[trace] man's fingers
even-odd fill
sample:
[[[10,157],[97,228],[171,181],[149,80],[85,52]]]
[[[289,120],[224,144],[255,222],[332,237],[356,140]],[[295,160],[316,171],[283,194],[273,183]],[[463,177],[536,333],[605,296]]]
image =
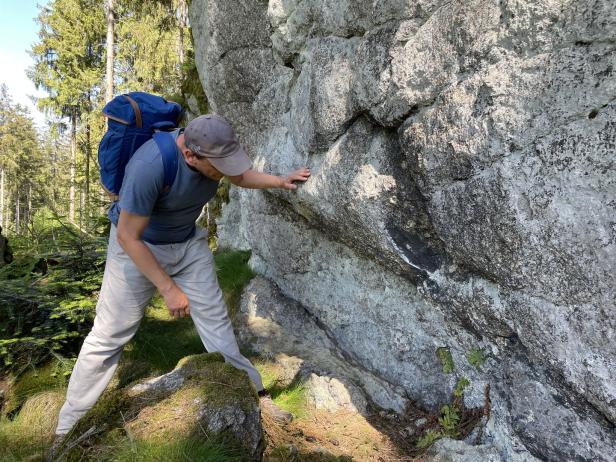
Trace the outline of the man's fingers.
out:
[[[169,309],[170,314],[174,319],[191,316],[190,315],[190,308],[188,307],[184,307],[186,308]]]

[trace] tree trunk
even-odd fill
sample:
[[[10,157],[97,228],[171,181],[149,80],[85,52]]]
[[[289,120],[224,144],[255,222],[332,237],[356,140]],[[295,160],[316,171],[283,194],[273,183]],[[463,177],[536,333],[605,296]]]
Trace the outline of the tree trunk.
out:
[[[5,219],[4,215],[5,205],[5,172],[4,168],[0,168],[0,228],[5,228]]]
[[[76,147],[77,142],[76,137],[76,116],[74,113],[71,117],[71,150],[70,173],[69,200],[69,220],[71,223],[75,223],[75,188],[76,166]]]
[[[90,191],[90,169],[91,147],[91,125],[88,119],[86,126],[86,141],[85,152],[86,156],[85,177],[85,209],[88,216],[90,215],[89,199]]]
[[[28,185],[26,210],[25,219],[26,226],[29,226],[32,222],[32,201],[31,197],[32,189],[32,185],[29,183]]]
[[[20,194],[16,193],[15,210],[15,230],[16,234],[19,234],[20,230],[20,200],[19,195]]]
[[[179,33],[178,40],[178,56],[180,65],[183,65],[185,61],[185,39],[184,35],[185,31],[188,21],[188,11],[187,4],[185,0],[178,0],[177,12]]]
[[[115,21],[114,0],[105,0],[105,6],[107,22],[106,52],[106,92],[105,97],[107,102],[113,98],[114,88],[114,37]]]
[[[84,194],[83,187],[81,187],[79,193],[79,229],[83,231],[83,225],[84,205]]]

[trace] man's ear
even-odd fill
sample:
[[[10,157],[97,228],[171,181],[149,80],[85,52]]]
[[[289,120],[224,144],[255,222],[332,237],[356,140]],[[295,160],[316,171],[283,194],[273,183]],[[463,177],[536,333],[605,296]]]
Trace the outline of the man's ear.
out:
[[[182,152],[186,161],[191,167],[195,167],[196,161],[197,161],[197,157],[191,150],[187,149],[186,149]]]

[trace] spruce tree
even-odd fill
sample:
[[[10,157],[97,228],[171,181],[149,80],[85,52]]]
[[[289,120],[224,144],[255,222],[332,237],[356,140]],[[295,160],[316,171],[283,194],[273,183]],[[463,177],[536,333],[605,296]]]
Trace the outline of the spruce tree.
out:
[[[106,20],[99,0],[52,0],[46,7],[42,7],[38,20],[40,25],[39,42],[32,47],[32,55],[36,64],[30,71],[30,76],[37,87],[46,90],[50,96],[38,99],[39,107],[47,113],[67,118],[70,124],[71,144],[71,155],[69,201],[69,220],[75,223],[75,202],[78,125],[83,115],[92,111],[101,90],[101,77],[104,73],[104,42],[106,30]]]

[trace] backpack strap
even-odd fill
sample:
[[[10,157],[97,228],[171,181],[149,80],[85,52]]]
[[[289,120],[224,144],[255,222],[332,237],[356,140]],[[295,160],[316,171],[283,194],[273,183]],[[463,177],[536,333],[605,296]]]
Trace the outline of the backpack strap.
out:
[[[135,117],[136,123],[136,127],[138,128],[142,128],[142,116],[141,111],[137,102],[128,95],[124,93],[123,97],[127,99],[133,109]]]
[[[169,133],[160,131],[154,133],[153,137],[161,153],[164,170],[163,194],[168,193],[175,180],[178,166],[177,147],[175,140]]]

